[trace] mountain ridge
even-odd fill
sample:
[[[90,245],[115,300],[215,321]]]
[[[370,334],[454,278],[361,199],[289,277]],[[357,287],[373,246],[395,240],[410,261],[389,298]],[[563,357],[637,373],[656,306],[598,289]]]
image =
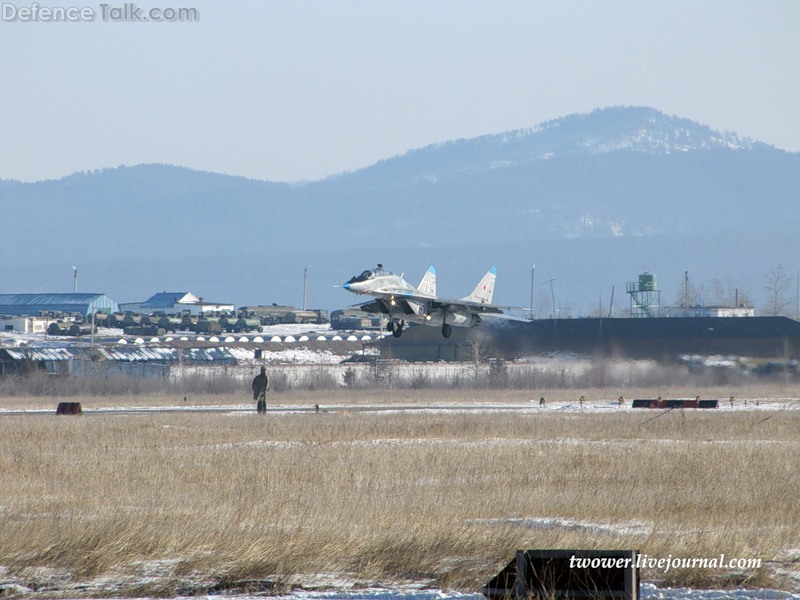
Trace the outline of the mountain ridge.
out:
[[[78,171],[59,177],[28,182],[12,179],[0,179],[0,185],[11,184],[20,185],[53,182],[64,182],[82,177],[100,175],[119,170],[152,167],[166,168],[198,174],[229,177],[239,180],[295,186],[326,182],[334,178],[360,173],[388,162],[427,152],[453,148],[463,144],[475,144],[500,142],[504,144],[554,130],[562,132],[566,129],[573,129],[576,124],[584,124],[597,115],[624,115],[628,124],[664,124],[668,122],[682,125],[682,130],[676,131],[675,140],[681,139],[679,133],[690,139],[692,133],[701,132],[706,139],[700,146],[672,146],[663,131],[656,147],[629,147],[620,140],[620,146],[597,146],[594,153],[599,153],[629,149],[634,151],[659,150],[665,153],[672,151],[685,151],[716,148],[741,149],[767,148],[788,154],[800,154],[780,149],[772,145],[741,136],[734,132],[714,130],[709,126],[684,118],[664,113],[654,108],[642,106],[615,106],[604,108],[598,108],[588,113],[575,113],[551,120],[526,128],[520,128],[468,138],[460,138],[433,143],[382,159],[360,168],[330,175],[320,179],[295,182],[275,181],[163,163],[138,163],[134,165],[119,165],[115,167],[101,167],[84,171]],[[587,143],[583,147],[591,150],[591,145]]]
[[[224,298],[226,288],[249,304],[257,303],[268,287],[287,289],[299,264],[313,260],[341,279],[370,262],[409,261],[423,272],[432,261],[448,266],[465,285],[473,270],[457,254],[503,252],[498,243],[516,247],[505,260],[519,271],[548,245],[570,250],[570,240],[631,241],[630,247],[642,248],[636,240],[659,236],[658,250],[664,253],[663,235],[699,244],[696,251],[708,271],[728,238],[739,247],[749,239],[772,239],[793,234],[800,226],[800,212],[794,208],[800,195],[800,155],[645,107],[614,107],[552,120],[531,128],[433,144],[391,157],[354,171],[300,184],[265,181],[162,164],[145,164],[101,169],[38,182],[0,182],[0,201],[16,226],[3,231],[0,289],[26,291],[54,276],[58,262],[93,264],[109,278],[103,289],[120,288],[123,301],[175,286],[199,290],[204,296]],[[748,269],[789,252],[771,252],[762,244],[753,250]],[[248,281],[251,265],[263,265],[264,284]],[[703,239],[717,239],[715,249],[702,245]],[[125,263],[124,273],[115,273],[114,265]],[[203,290],[211,281],[217,290]]]

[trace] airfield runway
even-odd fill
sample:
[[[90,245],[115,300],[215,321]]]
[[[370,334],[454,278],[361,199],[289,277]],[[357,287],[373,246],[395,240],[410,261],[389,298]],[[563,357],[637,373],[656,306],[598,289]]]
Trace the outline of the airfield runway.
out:
[[[715,409],[652,409],[632,408],[632,400],[628,399],[622,405],[616,400],[587,402],[582,405],[578,402],[550,401],[541,406],[537,401],[496,404],[476,403],[421,404],[417,403],[385,405],[378,404],[286,405],[277,404],[267,407],[267,415],[346,413],[417,413],[421,414],[454,413],[518,412],[525,413],[587,413],[634,412],[653,415],[670,410],[725,412],[756,411],[766,413],[775,413],[790,410],[800,410],[800,398],[738,398],[732,406],[727,399],[719,399],[719,407]],[[250,414],[257,416],[255,404],[233,404],[229,405],[188,405],[97,407],[83,406],[79,416],[118,416],[152,414],[181,414],[198,413],[244,415]],[[56,416],[55,403],[53,408],[0,409],[0,416]]]

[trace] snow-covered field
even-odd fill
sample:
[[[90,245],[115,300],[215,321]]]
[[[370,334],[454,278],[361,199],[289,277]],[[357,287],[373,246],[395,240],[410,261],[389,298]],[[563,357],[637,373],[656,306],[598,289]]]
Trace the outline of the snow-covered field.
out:
[[[482,594],[463,594],[438,590],[388,589],[374,589],[355,592],[316,592],[300,591],[287,595],[276,597],[276,600],[432,600],[486,600]],[[767,589],[755,590],[696,590],[688,588],[660,588],[652,584],[642,583],[640,589],[640,597],[644,600],[800,600],[800,594]],[[233,600],[247,600],[248,596],[229,597]]]
[[[276,600],[337,600],[341,599],[354,600],[485,600],[482,594],[463,594],[438,590],[423,590],[401,589],[394,590],[374,589],[355,592],[314,592],[300,591],[287,595],[276,597]],[[696,590],[688,588],[660,588],[652,584],[645,583],[640,586],[640,597],[645,600],[800,600],[800,594],[767,589],[757,590]],[[245,600],[245,596],[229,597],[233,600]]]
[[[407,585],[394,588],[365,588],[353,589],[349,582],[338,580],[319,583],[328,587],[335,587],[337,591],[317,591],[305,589],[297,589],[288,594],[270,595],[267,591],[253,594],[215,594],[184,596],[176,596],[174,600],[256,600],[268,597],[274,600],[485,600],[485,596],[479,592],[468,593],[426,588],[422,585]],[[650,583],[640,583],[640,596],[641,600],[800,600],[800,593],[769,589],[703,589],[659,587]],[[0,598],[24,598],[34,591],[15,584],[3,584],[0,577]],[[77,599],[88,597],[101,600],[104,595],[97,595],[98,588],[84,585],[76,586],[75,592],[68,597]],[[115,596],[105,596],[110,599]]]

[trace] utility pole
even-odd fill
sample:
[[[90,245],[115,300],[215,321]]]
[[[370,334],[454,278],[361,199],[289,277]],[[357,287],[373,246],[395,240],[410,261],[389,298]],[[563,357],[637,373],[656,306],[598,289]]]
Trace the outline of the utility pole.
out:
[[[689,293],[689,272],[687,269],[685,272],[685,279],[684,302],[684,306],[688,308],[690,306]]]
[[[612,316],[613,305],[614,299],[615,286],[612,285],[611,296],[609,307],[608,316],[608,318],[611,318]]]
[[[305,311],[307,307],[307,290],[308,270],[311,265],[307,265],[304,270],[304,277],[303,300],[303,310]]]

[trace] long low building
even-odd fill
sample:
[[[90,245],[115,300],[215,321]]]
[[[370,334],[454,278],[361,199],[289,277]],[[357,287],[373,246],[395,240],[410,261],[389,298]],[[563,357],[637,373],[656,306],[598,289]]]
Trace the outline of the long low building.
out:
[[[238,364],[237,356],[226,347],[190,347],[186,348],[107,346],[65,346],[63,347],[33,348],[24,347],[0,348],[0,375],[23,373],[33,368],[43,370],[49,373],[76,376],[91,376],[117,374],[144,377],[167,377],[172,366],[234,366]]]
[[[120,305],[120,310],[124,312],[130,312],[142,314],[151,314],[155,313],[200,315],[210,312],[234,312],[234,305],[229,303],[209,302],[189,292],[164,292],[156,294],[144,302],[124,303]]]
[[[76,313],[86,317],[97,312],[104,312],[111,313],[119,311],[119,305],[105,294],[97,293],[47,293],[45,294],[0,294],[0,314],[36,316],[45,313]]]

